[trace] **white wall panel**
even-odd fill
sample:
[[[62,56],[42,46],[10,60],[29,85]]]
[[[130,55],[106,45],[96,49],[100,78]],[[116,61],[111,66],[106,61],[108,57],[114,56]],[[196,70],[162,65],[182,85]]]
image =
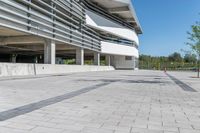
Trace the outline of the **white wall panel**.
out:
[[[135,57],[131,56],[132,59],[130,60],[126,60],[126,58],[125,60],[126,56],[116,55],[112,57],[113,62],[112,60],[113,65],[112,63],[112,65],[117,69],[135,69],[135,65],[134,58]]]
[[[133,56],[137,58],[139,57],[139,55],[138,51],[135,47],[122,45],[117,44],[109,42],[106,42],[102,41],[101,44],[101,50],[102,48],[101,52],[105,54],[121,55],[129,56]]]

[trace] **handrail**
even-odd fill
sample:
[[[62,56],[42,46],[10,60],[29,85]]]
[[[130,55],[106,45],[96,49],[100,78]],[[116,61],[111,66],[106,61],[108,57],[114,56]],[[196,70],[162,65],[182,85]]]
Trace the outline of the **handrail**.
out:
[[[113,43],[119,45],[130,46],[135,48],[138,49],[138,47],[134,42],[130,43],[123,42],[112,40],[103,40],[101,41]]]

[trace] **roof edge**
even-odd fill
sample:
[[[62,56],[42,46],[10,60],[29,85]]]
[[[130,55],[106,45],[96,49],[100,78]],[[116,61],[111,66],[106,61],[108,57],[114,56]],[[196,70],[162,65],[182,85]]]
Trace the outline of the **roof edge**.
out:
[[[136,29],[140,35],[141,34],[143,33],[142,28],[138,19],[137,14],[136,16],[136,11],[133,5],[134,5],[132,0],[129,0],[129,8],[131,12],[131,13],[133,16],[137,24],[137,29]]]

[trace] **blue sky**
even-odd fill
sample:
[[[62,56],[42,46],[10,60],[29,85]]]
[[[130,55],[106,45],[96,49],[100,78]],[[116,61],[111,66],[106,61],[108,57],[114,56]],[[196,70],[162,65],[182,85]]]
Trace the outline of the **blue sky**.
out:
[[[190,26],[196,22],[194,21],[200,20],[200,0],[133,0],[135,9],[136,9],[137,15],[142,26],[143,31],[143,35],[140,35],[140,54],[146,54],[156,56],[167,56],[172,53],[176,51],[181,52],[181,49],[190,49],[185,44],[185,42],[189,41],[187,40],[187,36],[188,36],[186,32],[191,30]]]

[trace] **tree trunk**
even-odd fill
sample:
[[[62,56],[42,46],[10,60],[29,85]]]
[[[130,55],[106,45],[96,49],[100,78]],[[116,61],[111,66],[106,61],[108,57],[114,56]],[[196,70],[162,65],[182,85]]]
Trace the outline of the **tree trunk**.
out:
[[[198,63],[198,72],[197,77],[200,78],[200,56],[199,54]]]

